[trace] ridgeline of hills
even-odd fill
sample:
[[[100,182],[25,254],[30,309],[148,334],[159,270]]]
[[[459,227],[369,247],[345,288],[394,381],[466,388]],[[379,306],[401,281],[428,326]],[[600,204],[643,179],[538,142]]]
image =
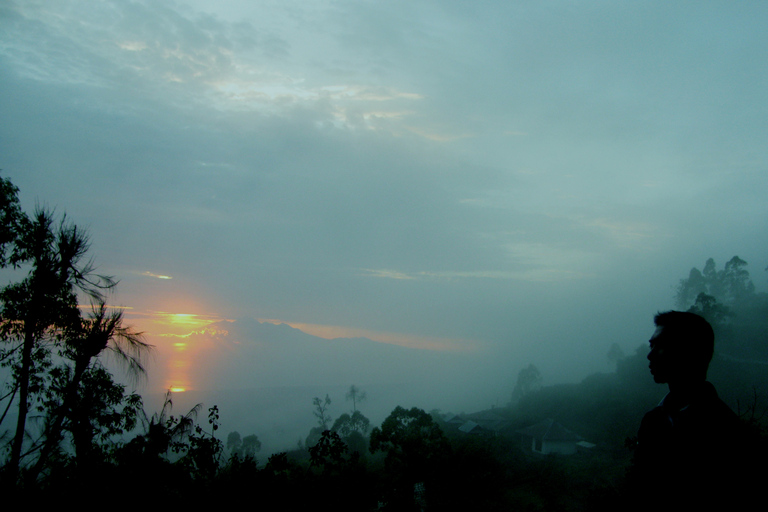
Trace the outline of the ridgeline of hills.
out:
[[[224,386],[238,388],[249,387],[339,385],[364,381],[373,384],[418,380],[420,374],[439,376],[451,370],[460,360],[455,354],[430,350],[422,350],[373,341],[363,337],[326,339],[309,334],[286,324],[275,324],[248,318],[211,324],[203,333],[192,335],[190,342],[212,342],[216,344],[215,353],[211,353],[206,372],[216,375],[220,380],[210,383],[214,388]]]

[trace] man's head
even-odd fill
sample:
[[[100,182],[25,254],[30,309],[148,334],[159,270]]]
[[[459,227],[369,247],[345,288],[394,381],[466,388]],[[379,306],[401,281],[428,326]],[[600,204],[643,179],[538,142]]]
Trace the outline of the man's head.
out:
[[[654,379],[658,383],[705,380],[708,367],[713,355],[714,347],[714,334],[711,326],[704,318],[693,313],[674,311],[669,311],[655,315],[654,322],[657,328],[650,341],[649,366]]]

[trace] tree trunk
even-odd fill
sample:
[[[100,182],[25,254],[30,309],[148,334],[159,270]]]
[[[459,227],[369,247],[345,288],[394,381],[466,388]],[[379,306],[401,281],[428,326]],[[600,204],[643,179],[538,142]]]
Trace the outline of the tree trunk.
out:
[[[9,475],[12,482],[17,481],[19,473],[21,458],[21,453],[25,430],[26,420],[28,412],[29,380],[32,363],[32,351],[35,340],[33,333],[33,329],[25,327],[25,335],[22,353],[22,363],[18,378],[19,380],[19,410],[16,429],[12,446],[9,467]]]

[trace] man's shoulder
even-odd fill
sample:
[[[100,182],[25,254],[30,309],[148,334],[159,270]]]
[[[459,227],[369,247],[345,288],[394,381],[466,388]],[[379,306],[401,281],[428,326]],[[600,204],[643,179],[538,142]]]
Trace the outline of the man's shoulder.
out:
[[[645,413],[641,421],[638,433],[638,441],[642,443],[657,443],[662,439],[669,436],[672,431],[672,423],[666,410],[660,405]]]
[[[738,415],[720,398],[715,389],[714,385],[707,381],[704,385],[702,393],[699,399],[695,405],[708,410],[713,413],[724,418],[729,418],[734,420],[738,420]]]
[[[739,431],[742,423],[738,416],[717,394],[712,383],[706,382],[705,390],[699,398],[690,406],[689,410],[684,411],[685,423],[688,428],[693,428],[711,436],[713,440],[718,439],[725,440]]]

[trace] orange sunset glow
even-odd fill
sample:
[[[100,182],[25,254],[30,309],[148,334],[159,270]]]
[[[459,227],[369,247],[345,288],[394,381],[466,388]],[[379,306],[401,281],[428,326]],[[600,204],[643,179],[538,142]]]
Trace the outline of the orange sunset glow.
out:
[[[138,312],[134,310],[131,314],[131,322],[137,330],[144,332],[147,339],[154,347],[152,376],[156,379],[150,385],[158,391],[170,390],[177,393],[195,389],[195,373],[201,361],[211,357],[211,344],[203,337],[195,337],[196,334],[211,334],[207,329],[211,324],[223,321],[232,321],[219,316],[199,313],[163,311]],[[218,335],[226,334],[226,331],[217,330],[211,332]]]
[[[212,314],[185,312],[177,312],[170,310],[159,310],[142,313],[132,309],[130,315],[135,327],[144,332],[148,339],[155,347],[154,381],[152,387],[162,391],[184,392],[196,389],[195,384],[200,371],[214,358],[219,356],[221,347],[216,343],[229,333],[220,324],[211,329],[212,324],[229,323],[235,320]],[[424,350],[445,351],[471,351],[477,348],[477,343],[468,340],[421,336],[393,332],[377,331],[346,326],[318,324],[259,318],[260,323],[285,324],[311,335],[326,339],[363,337],[377,342]],[[187,311],[201,310],[186,303]]]

